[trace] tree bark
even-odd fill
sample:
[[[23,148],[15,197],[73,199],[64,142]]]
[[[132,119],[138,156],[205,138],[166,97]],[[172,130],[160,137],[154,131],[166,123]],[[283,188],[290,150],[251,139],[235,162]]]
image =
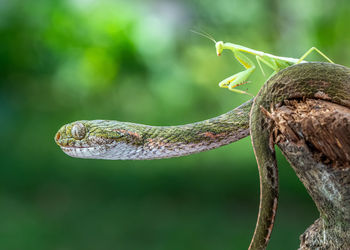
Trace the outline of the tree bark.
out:
[[[339,105],[324,101],[323,100],[297,100],[287,101],[281,106],[272,110],[270,117],[274,120],[275,128],[272,136],[275,142],[280,148],[317,206],[320,216],[300,237],[300,249],[350,249],[350,109]]]

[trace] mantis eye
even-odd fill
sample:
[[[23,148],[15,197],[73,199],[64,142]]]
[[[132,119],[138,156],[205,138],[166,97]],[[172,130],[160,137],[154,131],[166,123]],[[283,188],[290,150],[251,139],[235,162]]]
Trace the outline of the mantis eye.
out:
[[[74,124],[71,130],[71,133],[74,138],[75,139],[80,140],[84,138],[86,134],[86,129],[84,125],[85,124],[83,124],[79,122],[75,124]]]

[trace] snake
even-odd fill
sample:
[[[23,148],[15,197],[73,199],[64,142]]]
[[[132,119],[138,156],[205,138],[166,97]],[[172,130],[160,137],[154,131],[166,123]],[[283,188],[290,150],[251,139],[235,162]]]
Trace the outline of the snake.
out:
[[[147,160],[182,156],[216,148],[236,141],[250,135],[259,170],[260,188],[260,200],[258,217],[254,233],[248,249],[265,249],[270,239],[276,213],[278,201],[278,172],[273,141],[271,137],[273,129],[273,121],[265,114],[272,111],[274,107],[282,105],[284,101],[293,99],[302,100],[306,98],[325,100],[350,108],[350,68],[336,64],[321,62],[310,62],[293,65],[280,71],[267,80],[255,97],[226,113],[210,119],[185,125],[173,126],[154,126],[109,120],[82,120],[69,123],[61,127],[55,135],[55,141],[66,155],[78,158],[121,160]]]

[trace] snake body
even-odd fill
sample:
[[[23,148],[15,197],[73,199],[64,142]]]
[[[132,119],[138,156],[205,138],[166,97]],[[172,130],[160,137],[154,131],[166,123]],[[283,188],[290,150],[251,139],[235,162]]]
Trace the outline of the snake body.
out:
[[[277,207],[278,191],[278,174],[273,145],[270,140],[271,130],[271,121],[260,111],[263,107],[268,113],[273,106],[282,104],[284,100],[292,99],[313,98],[327,100],[350,108],[350,69],[340,65],[325,63],[303,63],[291,66],[281,71],[269,79],[261,89],[256,97],[227,113],[211,119],[187,125],[159,127],[124,122],[100,120],[88,121],[79,121],[67,124],[60,128],[55,137],[55,141],[65,153],[73,157],[103,159],[153,159],[175,157],[194,153],[215,148],[238,140],[251,134],[252,142],[259,167],[260,183],[260,204],[257,224],[249,249],[265,249],[270,238]]]

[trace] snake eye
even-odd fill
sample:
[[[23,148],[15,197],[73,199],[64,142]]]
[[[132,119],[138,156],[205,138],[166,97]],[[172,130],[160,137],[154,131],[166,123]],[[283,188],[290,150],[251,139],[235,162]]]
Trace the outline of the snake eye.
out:
[[[84,124],[78,122],[74,124],[71,130],[71,133],[74,138],[78,140],[80,140],[84,138],[86,134],[86,129],[84,125]]]

